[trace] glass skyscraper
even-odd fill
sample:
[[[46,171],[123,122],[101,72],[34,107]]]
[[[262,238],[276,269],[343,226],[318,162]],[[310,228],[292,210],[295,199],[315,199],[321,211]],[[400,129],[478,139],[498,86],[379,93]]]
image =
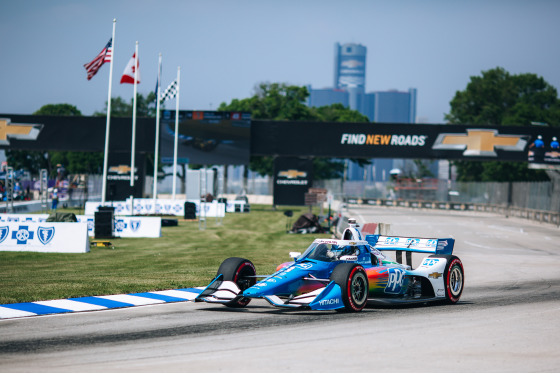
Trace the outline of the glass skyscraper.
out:
[[[343,90],[348,92],[348,98],[349,102],[347,106],[354,110],[361,110],[362,97],[365,92],[365,81],[367,48],[359,44],[346,44],[342,45],[335,43],[335,56],[334,89]]]
[[[334,70],[334,80],[332,88],[314,89],[308,86],[309,93],[308,106],[313,107],[327,106],[332,104],[339,103],[364,115],[372,122],[399,123],[416,123],[417,89],[411,88],[407,91],[397,91],[397,90],[366,92],[365,82],[366,72],[366,60],[367,48],[359,44],[348,43],[344,44],[335,43]],[[372,159],[373,164],[363,168],[352,162],[348,163],[347,178],[351,180],[386,181],[390,178],[390,171],[395,168],[402,168],[413,161],[387,159]]]

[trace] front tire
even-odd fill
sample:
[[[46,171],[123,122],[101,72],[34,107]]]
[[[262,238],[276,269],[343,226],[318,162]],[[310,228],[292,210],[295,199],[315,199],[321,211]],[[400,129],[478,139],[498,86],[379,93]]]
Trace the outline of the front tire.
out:
[[[450,304],[454,304],[458,302],[462,294],[464,286],[464,269],[461,260],[457,256],[449,255],[433,255],[429,257],[440,258],[445,258],[447,262],[444,273],[445,290],[446,302]]]
[[[246,289],[256,284],[256,277],[255,279],[256,271],[252,262],[244,258],[232,257],[223,261],[218,270],[217,275],[222,274],[223,276],[223,281],[230,281],[236,284],[242,292]],[[238,297],[223,305],[230,307],[244,307],[250,302],[251,298]]]
[[[360,265],[349,263],[341,263],[335,267],[330,277],[330,279],[340,286],[342,293],[343,302],[345,306],[344,311],[353,312],[358,312],[362,310],[367,303],[367,299],[369,288],[367,275],[364,268]]]

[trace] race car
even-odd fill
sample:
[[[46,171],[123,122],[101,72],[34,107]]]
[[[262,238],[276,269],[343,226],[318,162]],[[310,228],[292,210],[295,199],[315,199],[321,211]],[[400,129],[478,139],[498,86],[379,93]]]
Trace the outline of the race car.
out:
[[[246,307],[253,298],[263,298],[273,306],[283,308],[359,312],[368,304],[423,302],[441,301],[453,304],[459,302],[464,286],[464,272],[461,260],[452,254],[455,239],[424,238],[370,235],[363,236],[355,220],[349,218],[349,227],[345,229],[341,239],[315,239],[304,253],[290,252],[291,261],[278,265],[276,273],[266,276],[258,275],[252,262],[243,258],[234,257],[226,259],[219,267],[216,278],[196,297],[195,302],[219,303],[231,307]],[[428,254],[416,269],[411,268],[411,253],[423,253]],[[392,260],[386,252],[395,250],[397,261]],[[402,252],[406,255],[407,264],[402,263]]]

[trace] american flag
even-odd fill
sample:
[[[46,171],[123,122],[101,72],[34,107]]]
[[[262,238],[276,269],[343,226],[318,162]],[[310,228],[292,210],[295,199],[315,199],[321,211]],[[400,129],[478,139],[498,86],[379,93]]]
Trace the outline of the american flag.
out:
[[[172,99],[176,96],[177,92],[177,80],[175,80],[168,86],[162,95],[160,101],[163,102],[167,100],[171,100]]]
[[[102,65],[106,62],[111,62],[112,56],[112,37],[101,52],[90,62],[84,65],[87,72],[87,79],[90,80],[98,71]]]

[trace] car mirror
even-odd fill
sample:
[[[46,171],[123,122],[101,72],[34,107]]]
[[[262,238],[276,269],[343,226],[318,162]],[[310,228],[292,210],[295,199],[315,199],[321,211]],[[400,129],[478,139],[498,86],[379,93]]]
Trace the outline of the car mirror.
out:
[[[301,252],[289,252],[289,256],[294,259],[294,262],[300,255],[301,257]]]
[[[358,256],[352,255],[344,255],[346,256],[341,256],[340,259],[342,261],[356,261],[358,260]]]

